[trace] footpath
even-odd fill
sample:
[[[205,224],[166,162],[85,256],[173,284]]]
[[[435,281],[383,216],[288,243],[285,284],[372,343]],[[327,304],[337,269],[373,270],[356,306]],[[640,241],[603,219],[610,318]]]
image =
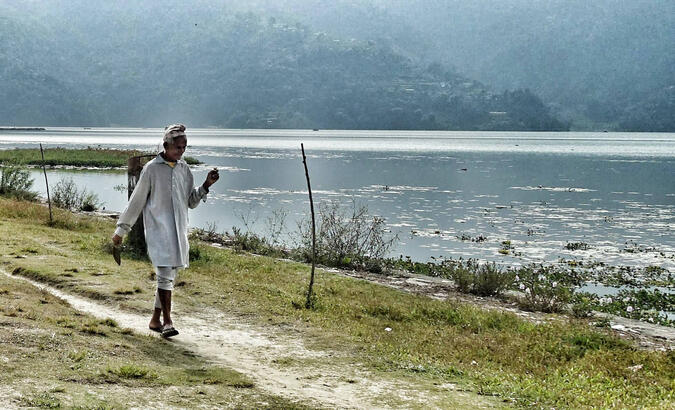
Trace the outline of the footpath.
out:
[[[217,311],[205,309],[199,316],[185,316],[178,304],[174,309],[174,313],[180,324],[180,335],[171,339],[172,343],[203,357],[212,363],[222,365],[242,373],[254,380],[257,386],[270,393],[305,402],[311,406],[335,408],[446,408],[450,404],[455,408],[492,408],[504,405],[487,397],[464,391],[451,383],[436,386],[409,380],[383,379],[341,358],[333,352],[310,350],[305,347],[301,338],[282,333],[277,330],[264,329],[241,323]],[[70,294],[43,284],[0,270],[0,272],[12,280],[23,280],[68,302],[74,309],[101,319],[113,318],[119,325],[142,334],[157,335],[147,328],[148,317],[121,310],[113,306]],[[292,367],[276,359],[290,357],[301,359],[313,359],[311,368],[299,366]]]

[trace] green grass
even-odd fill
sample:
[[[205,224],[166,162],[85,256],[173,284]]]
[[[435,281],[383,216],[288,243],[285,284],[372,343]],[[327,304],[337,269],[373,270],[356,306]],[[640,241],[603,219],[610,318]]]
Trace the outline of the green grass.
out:
[[[110,368],[106,371],[109,373],[123,379],[141,379],[145,378],[149,379],[153,379],[157,377],[157,375],[153,373],[148,369],[144,367],[139,366],[132,364],[127,364],[114,368]]]
[[[517,403],[528,405],[542,403],[553,406],[580,406],[587,402],[600,407],[609,406],[608,397],[620,397],[623,402],[658,407],[664,403],[673,403],[672,382],[675,373],[671,359],[666,354],[641,352],[610,334],[589,329],[586,322],[558,322],[536,325],[509,313],[490,312],[471,306],[408,295],[375,285],[326,275],[318,283],[319,307],[314,311],[295,309],[292,302],[301,300],[307,277],[306,269],[298,267],[286,269],[278,263],[264,258],[248,259],[222,251],[211,257],[214,268],[206,269],[205,276],[218,277],[227,298],[243,305],[240,309],[265,314],[269,319],[307,323],[329,331],[333,338],[323,344],[337,343],[362,349],[363,357],[372,368],[403,373],[413,373],[445,381],[469,383],[485,394],[498,394],[503,397],[514,397]],[[637,375],[627,368],[638,363],[649,363],[647,371]],[[578,377],[585,381],[570,386],[567,381]],[[214,266],[228,266],[225,270]]]
[[[84,149],[50,148],[44,150],[45,165],[50,166],[98,167],[101,168],[112,168],[127,167],[127,161],[130,157],[149,154],[149,153],[137,150],[127,150],[96,148],[89,147]],[[8,150],[0,150],[0,163],[6,163],[18,165],[43,165],[40,149],[15,149]],[[191,165],[202,163],[191,157],[186,157],[182,158]]]
[[[626,407],[675,408],[675,352],[639,350],[632,342],[618,338],[607,329],[594,328],[587,320],[555,315],[540,323],[525,320],[512,313],[491,310],[450,300],[441,301],[405,293],[390,288],[319,271],[316,282],[317,304],[313,311],[302,308],[310,270],[306,265],[246,254],[195,243],[200,257],[179,278],[185,283],[177,289],[174,296],[186,314],[197,314],[206,306],[269,326],[298,329],[309,347],[325,350],[364,366],[384,378],[412,378],[434,384],[454,383],[465,389],[484,395],[494,395],[512,405],[533,407],[588,408]],[[7,270],[23,269],[17,272],[89,297],[112,301],[126,309],[146,312],[154,284],[148,277],[152,270],[148,262],[124,259],[121,267],[115,266],[102,245],[115,228],[112,222],[72,216],[67,229],[46,226],[44,213],[39,206],[0,199],[0,235],[8,240],[1,260]],[[82,330],[90,322],[71,315],[49,314],[63,331],[110,346],[112,338],[123,337],[121,329],[99,322],[87,326],[103,331],[105,335],[89,334]],[[132,364],[144,369],[156,369],[147,363],[126,360],[86,373],[85,380],[102,383],[118,376],[106,370]],[[1,319],[44,315],[38,310],[48,306],[36,302],[30,307],[18,302],[7,305]],[[147,386],[162,385],[163,371],[157,371],[158,378],[119,378],[119,382]],[[101,344],[76,347],[74,357],[78,358],[86,350],[86,356],[73,364],[90,363],[89,354],[101,354]],[[198,375],[179,372],[175,377],[185,384]],[[117,290],[136,288],[143,291],[121,294]],[[0,282],[0,288],[12,294],[12,287]],[[216,377],[205,373],[203,380]]]

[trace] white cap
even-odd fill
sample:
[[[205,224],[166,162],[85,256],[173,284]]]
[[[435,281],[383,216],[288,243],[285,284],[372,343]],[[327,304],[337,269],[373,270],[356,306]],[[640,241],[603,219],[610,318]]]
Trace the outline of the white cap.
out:
[[[174,139],[178,137],[186,137],[185,131],[186,127],[182,124],[173,124],[165,127],[165,132],[163,142],[168,143],[173,143]]]

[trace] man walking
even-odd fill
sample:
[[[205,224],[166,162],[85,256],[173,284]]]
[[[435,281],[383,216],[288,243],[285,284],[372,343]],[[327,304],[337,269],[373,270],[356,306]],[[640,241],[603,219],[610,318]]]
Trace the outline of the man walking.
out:
[[[157,289],[153,314],[148,327],[167,338],[179,333],[173,325],[171,317],[171,299],[174,283],[178,270],[189,266],[189,245],[187,236],[188,218],[188,208],[192,209],[198,206],[201,199],[205,201],[210,186],[220,178],[217,169],[209,171],[205,182],[195,189],[192,174],[186,162],[181,159],[187,146],[187,138],[184,124],[175,124],[166,127],[163,142],[163,152],[146,164],[142,171],[126,208],[120,216],[112,239],[114,246],[119,246],[124,235],[128,233],[141,213],[143,217],[148,254],[155,269],[157,281]]]

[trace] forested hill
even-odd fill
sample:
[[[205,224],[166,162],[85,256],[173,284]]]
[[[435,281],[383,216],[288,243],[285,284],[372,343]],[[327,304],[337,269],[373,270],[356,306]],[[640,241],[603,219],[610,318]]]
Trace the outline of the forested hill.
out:
[[[545,130],[566,129],[566,125],[556,119],[538,97],[526,89],[494,93],[484,85],[438,64],[418,64],[384,42],[331,36],[314,27],[305,26],[285,19],[238,12],[212,1],[173,1],[114,2],[74,0],[32,1],[4,0],[0,7],[0,125],[91,126],[161,126],[178,120],[193,126],[216,126],[240,128],[279,128]]]
[[[337,36],[380,39],[389,43],[399,52],[421,61],[436,61],[456,67],[458,71],[495,89],[529,88],[565,119],[571,121],[574,129],[596,130],[675,131],[675,0],[333,0],[329,2],[322,0],[248,0],[240,6],[271,13],[285,13],[311,25],[316,25]]]

